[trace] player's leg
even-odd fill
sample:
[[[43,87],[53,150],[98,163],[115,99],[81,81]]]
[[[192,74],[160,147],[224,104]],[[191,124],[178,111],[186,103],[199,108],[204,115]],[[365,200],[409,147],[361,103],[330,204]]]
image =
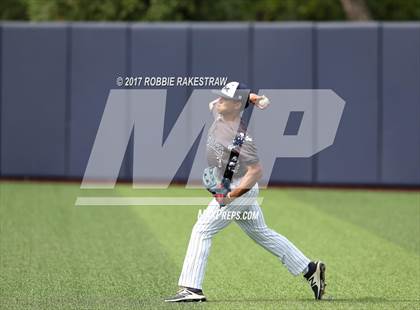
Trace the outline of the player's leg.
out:
[[[268,227],[265,222],[263,214],[256,200],[247,210],[251,212],[251,214],[256,216],[249,219],[242,219],[236,221],[243,231],[244,230],[247,234],[247,235],[264,248],[279,258],[282,263],[286,266],[290,273],[297,275],[303,272],[307,268],[310,261],[295,245],[286,238]]]
[[[239,208],[246,211],[255,216],[248,219],[241,219],[236,221],[243,231],[244,230],[250,238],[280,259],[280,260],[294,276],[303,272],[307,268],[310,261],[298,248],[285,237],[272,230],[266,225],[262,211],[257,201],[259,193],[258,183],[256,185],[242,197],[241,197],[233,202],[241,205]]]
[[[228,225],[232,221],[226,219],[220,214],[221,210],[217,201],[213,199],[193,227],[187,251],[178,284],[181,288],[176,295],[165,299],[166,302],[181,302],[194,301],[198,302],[207,301],[202,291],[202,283],[204,278],[205,270],[210,249],[212,237],[219,231]]]
[[[193,228],[190,239],[181,274],[178,282],[179,286],[201,289],[208,257],[211,245],[211,240],[214,235],[228,225],[231,222],[220,215],[221,210],[218,203],[213,199],[197,221]]]
[[[321,299],[325,290],[325,264],[319,261],[312,262],[291,242],[285,237],[267,227],[261,209],[256,201],[247,209],[257,216],[250,219],[243,219],[236,221],[241,228],[257,243],[273,254],[278,257],[281,261],[293,275],[298,275],[302,273],[310,285],[315,296],[315,299]]]

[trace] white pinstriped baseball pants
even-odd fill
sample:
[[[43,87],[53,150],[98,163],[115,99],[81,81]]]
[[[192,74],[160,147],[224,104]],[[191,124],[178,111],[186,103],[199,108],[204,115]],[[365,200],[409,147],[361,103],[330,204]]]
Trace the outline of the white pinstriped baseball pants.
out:
[[[257,243],[270,252],[279,258],[279,259],[293,275],[297,275],[303,272],[308,265],[310,261],[304,254],[285,237],[267,227],[261,210],[256,199],[259,192],[257,183],[252,189],[242,196],[236,199],[232,205],[225,206],[222,211],[251,211],[259,213],[256,219],[227,219],[215,214],[221,211],[218,204],[214,198],[195,224],[193,228],[178,285],[180,286],[201,289],[204,278],[205,270],[210,249],[212,237],[218,232],[224,228],[234,220],[247,235]],[[231,186],[234,188],[235,184]]]

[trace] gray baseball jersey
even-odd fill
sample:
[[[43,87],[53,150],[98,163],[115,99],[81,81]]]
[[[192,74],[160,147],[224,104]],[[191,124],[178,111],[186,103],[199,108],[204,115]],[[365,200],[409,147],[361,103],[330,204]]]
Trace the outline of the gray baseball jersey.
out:
[[[224,120],[222,116],[215,114],[216,117],[208,132],[207,145],[206,151],[208,164],[211,167],[218,167],[219,176],[222,176],[228,162],[230,153],[229,146],[232,144],[233,140],[237,133],[240,121],[232,122]],[[238,162],[233,177],[236,178],[240,178],[244,176],[248,166],[259,162],[256,145],[248,129],[247,131],[245,140],[241,148]],[[241,122],[241,127],[244,127]]]

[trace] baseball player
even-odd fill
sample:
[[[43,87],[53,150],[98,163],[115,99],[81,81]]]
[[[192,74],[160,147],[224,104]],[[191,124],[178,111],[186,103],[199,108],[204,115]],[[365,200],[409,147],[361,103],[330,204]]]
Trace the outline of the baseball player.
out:
[[[243,116],[247,110],[243,111],[250,103],[261,109],[266,108],[269,102],[268,98],[251,93],[245,86],[237,82],[229,82],[220,91],[216,91],[219,97],[209,105],[215,117],[214,124],[209,128],[206,151],[209,168],[205,169],[204,183],[208,190],[214,194],[214,198],[197,221],[193,228],[178,284],[180,289],[175,296],[165,299],[166,302],[205,302],[206,298],[202,290],[202,286],[207,261],[213,236],[228,225],[234,220],[246,234],[258,244],[277,257],[286,267],[291,274],[296,275],[302,274],[310,284],[316,299],[321,299],[325,289],[325,264],[320,261],[311,261],[292,243],[285,237],[267,227],[257,199],[259,191],[257,182],[262,176],[262,167],[259,161],[255,144],[252,138],[246,130],[247,125]],[[230,166],[234,166],[234,171],[232,179],[227,178]],[[249,217],[240,217],[247,211],[257,216]],[[223,216],[221,212],[225,213],[234,212],[237,216]],[[217,185],[208,185],[209,182]]]

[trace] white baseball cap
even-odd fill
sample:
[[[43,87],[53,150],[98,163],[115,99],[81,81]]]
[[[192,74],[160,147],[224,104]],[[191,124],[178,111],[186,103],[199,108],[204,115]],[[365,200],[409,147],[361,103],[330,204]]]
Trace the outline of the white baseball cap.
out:
[[[221,90],[213,90],[213,92],[221,97],[228,99],[230,99],[240,101],[247,101],[250,91],[250,89],[246,87],[247,86],[243,84],[235,81],[227,83]]]

